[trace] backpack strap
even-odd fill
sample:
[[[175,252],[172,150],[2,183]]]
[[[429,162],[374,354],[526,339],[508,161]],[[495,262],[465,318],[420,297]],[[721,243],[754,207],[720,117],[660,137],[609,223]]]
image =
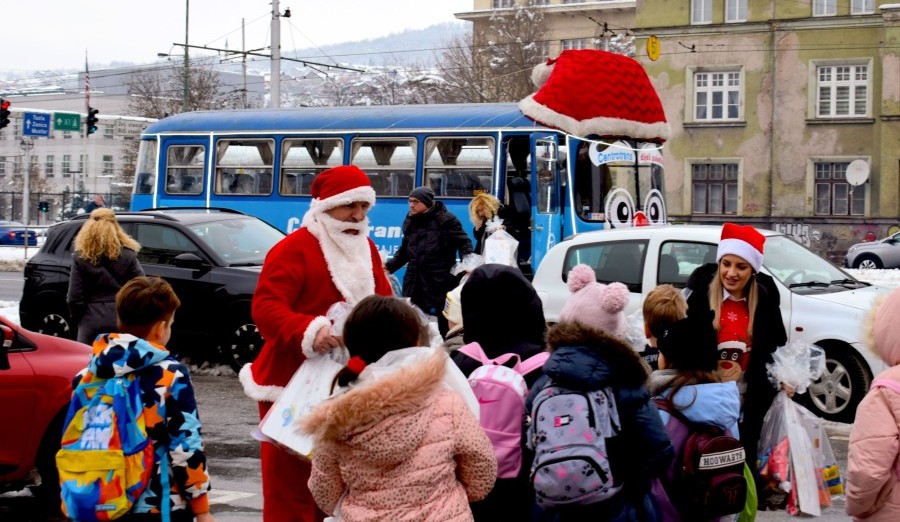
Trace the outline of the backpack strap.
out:
[[[690,428],[696,424],[696,423],[687,418],[672,402],[669,398],[663,397],[655,397],[653,400],[658,408],[666,412],[671,416],[679,420],[683,424]]]
[[[463,346],[458,351],[471,358],[479,362],[483,365],[503,365],[512,359],[516,359],[516,363],[512,368],[518,371],[521,360],[519,355],[514,353],[508,353],[501,355],[496,358],[492,359],[487,356],[478,342],[474,342]]]
[[[549,357],[549,352],[544,351],[533,356],[521,362],[518,366],[517,371],[523,376],[528,374],[537,369],[542,367]]]

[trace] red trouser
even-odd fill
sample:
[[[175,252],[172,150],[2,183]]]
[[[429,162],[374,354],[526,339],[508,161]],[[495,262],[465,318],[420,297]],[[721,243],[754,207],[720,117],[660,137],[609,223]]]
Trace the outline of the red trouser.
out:
[[[309,462],[295,455],[289,453],[275,444],[264,442],[261,445],[261,461],[263,500],[263,520],[267,522],[322,522],[326,516],[316,505],[307,484],[311,473],[311,466]],[[258,402],[261,420],[273,403],[268,402]]]

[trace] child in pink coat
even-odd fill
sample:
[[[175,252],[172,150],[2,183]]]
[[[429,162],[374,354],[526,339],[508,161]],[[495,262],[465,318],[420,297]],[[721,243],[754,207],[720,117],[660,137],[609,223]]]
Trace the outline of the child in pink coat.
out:
[[[870,391],[859,404],[850,437],[846,499],[846,511],[854,520],[872,522],[900,520],[900,433],[900,288],[873,306],[870,316],[870,344],[890,368],[877,376]]]
[[[359,302],[347,318],[344,328],[344,341],[352,357],[337,378],[339,391],[301,420],[301,430],[314,435],[316,441],[309,487],[319,507],[329,515],[338,511],[340,522],[375,521],[397,522],[408,521],[461,522],[474,520],[468,503],[484,498],[494,485],[497,467],[492,446],[477,420],[477,404],[463,375],[449,359],[445,350],[419,347],[422,327],[415,310],[399,299],[371,295]]]

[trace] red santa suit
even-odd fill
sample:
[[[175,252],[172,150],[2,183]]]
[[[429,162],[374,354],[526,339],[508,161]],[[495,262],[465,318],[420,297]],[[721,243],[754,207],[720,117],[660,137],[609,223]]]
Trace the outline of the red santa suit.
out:
[[[246,395],[259,402],[260,418],[264,416],[304,360],[314,352],[313,346],[318,330],[332,324],[325,314],[334,303],[342,301],[352,304],[371,294],[392,295],[392,289],[382,267],[382,262],[374,243],[364,235],[369,254],[356,255],[343,249],[326,228],[327,210],[356,202],[375,203],[375,193],[367,176],[358,167],[342,166],[323,171],[313,183],[311,191],[314,198],[300,228],[275,245],[267,255],[252,302],[252,315],[265,342],[257,358],[242,369],[239,376]],[[310,463],[269,442],[263,442],[261,449],[264,506],[263,519],[272,522],[323,520],[324,516],[317,508],[307,486],[310,473]],[[356,226],[367,227],[367,222]]]

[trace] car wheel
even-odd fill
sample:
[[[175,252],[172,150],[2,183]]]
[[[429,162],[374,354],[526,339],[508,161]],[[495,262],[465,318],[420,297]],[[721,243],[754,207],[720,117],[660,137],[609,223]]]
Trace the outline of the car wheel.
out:
[[[248,312],[244,318],[233,320],[225,335],[220,343],[220,354],[223,362],[232,367],[238,373],[244,365],[254,360],[262,346],[263,340],[256,326],[252,321]]]
[[[825,370],[821,378],[809,386],[807,393],[799,397],[799,401],[820,417],[832,421],[850,423],[854,421],[858,404],[866,394],[872,379],[862,358],[847,346],[823,346],[826,354]]]
[[[871,255],[863,255],[855,261],[854,268],[861,269],[880,269],[884,266],[880,259],[875,256]]]
[[[32,330],[48,335],[70,339],[75,339],[75,329],[67,313],[55,306],[50,306],[39,316],[38,323]]]
[[[55,457],[60,447],[62,427],[66,412],[62,410],[49,425],[41,442],[36,459],[35,465],[40,478],[40,483],[30,488],[32,492],[39,500],[38,504],[46,517],[51,518],[61,515],[61,506],[59,477]]]

